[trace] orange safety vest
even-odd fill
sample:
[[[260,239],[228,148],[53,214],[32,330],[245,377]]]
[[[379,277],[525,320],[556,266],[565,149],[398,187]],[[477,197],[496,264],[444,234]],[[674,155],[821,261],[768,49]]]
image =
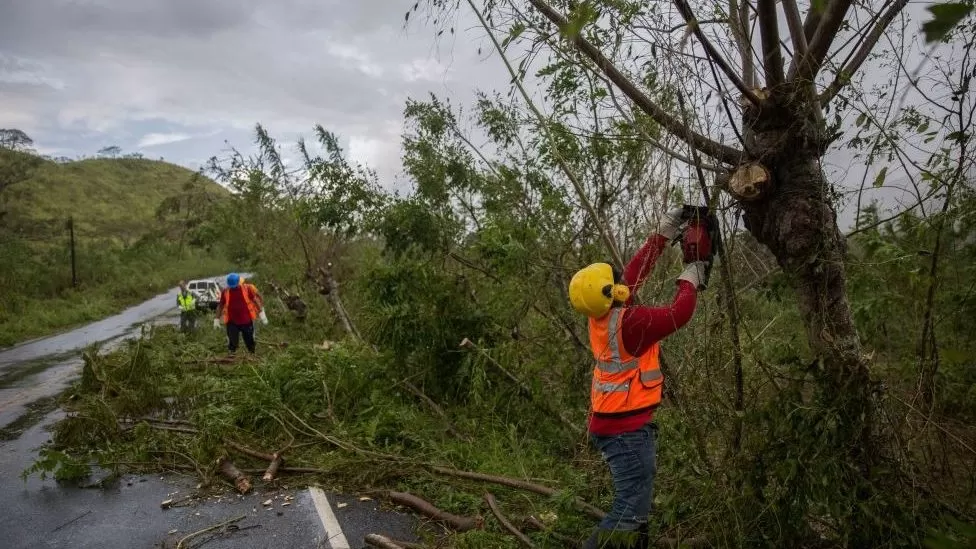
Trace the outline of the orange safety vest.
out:
[[[591,406],[594,414],[604,416],[626,416],[655,408],[661,401],[664,378],[659,366],[660,346],[657,342],[645,353],[638,357],[631,356],[623,345],[621,328],[624,308],[615,307],[606,315],[597,319],[589,318],[589,334],[591,349],[596,360],[591,387]]]
[[[241,294],[248,309],[250,317],[252,321],[256,319],[259,313],[257,306],[253,300],[253,296],[254,286],[250,284],[241,284]],[[221,302],[223,305],[223,320],[225,324],[229,323],[230,319],[229,307],[231,298],[230,293],[230,288],[226,288],[222,291]]]

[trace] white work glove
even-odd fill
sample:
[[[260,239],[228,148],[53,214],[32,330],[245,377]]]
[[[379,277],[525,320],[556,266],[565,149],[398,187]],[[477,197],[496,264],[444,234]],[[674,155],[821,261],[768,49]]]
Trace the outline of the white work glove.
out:
[[[684,280],[692,283],[698,291],[704,290],[708,284],[709,272],[708,274],[709,261],[697,261],[686,264],[685,268],[677,280]]]
[[[674,239],[679,235],[681,226],[683,222],[682,217],[683,208],[675,208],[664,213],[658,225],[655,230],[655,233],[666,237],[669,241]]]
[[[221,325],[221,322],[219,318],[214,318],[213,321],[213,328],[215,329],[219,329]]]
[[[262,309],[259,314],[259,318],[261,322],[264,326],[268,324],[268,320],[265,311]]]

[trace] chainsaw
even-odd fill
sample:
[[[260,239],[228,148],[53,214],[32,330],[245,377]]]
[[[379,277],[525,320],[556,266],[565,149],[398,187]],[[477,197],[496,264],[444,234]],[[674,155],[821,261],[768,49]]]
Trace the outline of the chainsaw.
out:
[[[707,261],[705,280],[709,279],[713,263],[713,255],[719,251],[722,245],[720,235],[718,218],[711,212],[707,206],[686,205],[682,207],[681,220],[687,222],[687,226],[673,242],[681,242],[684,262]]]

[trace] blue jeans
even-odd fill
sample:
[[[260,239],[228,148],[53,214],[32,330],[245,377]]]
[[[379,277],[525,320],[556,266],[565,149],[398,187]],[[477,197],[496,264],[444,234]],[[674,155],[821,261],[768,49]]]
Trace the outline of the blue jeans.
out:
[[[600,451],[610,468],[615,492],[612,508],[594,533],[594,538],[602,531],[633,532],[646,529],[653,493],[653,484],[656,471],[656,450],[657,426],[652,423],[634,431],[612,436],[591,436],[592,442]]]

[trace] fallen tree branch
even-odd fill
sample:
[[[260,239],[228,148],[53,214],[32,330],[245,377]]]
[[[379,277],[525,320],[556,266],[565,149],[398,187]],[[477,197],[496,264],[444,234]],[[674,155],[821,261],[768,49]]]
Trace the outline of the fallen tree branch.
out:
[[[459,433],[446,413],[438,404],[431,399],[411,382],[407,380],[402,380],[400,384],[423,402],[437,415],[445,422],[448,431],[451,435],[460,440],[471,440]]]
[[[527,547],[534,548],[535,544],[522,532],[511,523],[502,513],[494,497],[490,492],[486,492],[484,498],[492,513],[504,529],[517,538],[521,543]]]
[[[450,527],[455,531],[462,532],[483,528],[484,521],[481,516],[469,517],[456,515],[440,509],[420,497],[405,492],[389,491],[379,491],[378,494],[397,504],[411,508],[427,517]]]
[[[242,472],[227,458],[222,456],[218,458],[216,462],[219,472],[233,482],[238,492],[242,494],[246,494],[251,490],[252,486],[251,482],[248,476]]]
[[[262,476],[262,480],[266,482],[273,481],[277,476],[279,470],[283,464],[284,460],[280,453],[275,453],[268,467]]]
[[[430,471],[448,476],[491,483],[519,489],[551,497],[558,495],[558,490],[545,486],[514,478],[459,470],[437,466],[431,466]],[[578,509],[599,520],[605,517],[606,513],[598,508],[576,497],[574,503]]]
[[[248,448],[233,441],[228,439],[224,439],[225,445],[234,450],[245,455],[269,462],[275,459],[274,455],[262,452]]]
[[[151,423],[147,421],[143,421],[151,429],[175,432],[186,434],[199,434],[198,430],[194,428],[184,427],[164,424],[156,423]],[[139,424],[134,422],[128,425],[124,425],[120,424],[119,427],[123,430],[130,430]]]
[[[194,493],[180,498],[174,499],[167,499],[160,503],[160,507],[163,509],[168,509],[183,506],[183,504],[193,500],[203,497],[198,493]]]
[[[180,539],[176,547],[178,549],[182,549],[188,546],[184,544],[194,538],[205,533],[223,528],[246,518],[246,514],[241,516],[234,518],[212,526],[192,533]]]
[[[367,534],[364,539],[364,542],[368,545],[382,549],[406,549],[406,547],[384,536],[377,534]]]

